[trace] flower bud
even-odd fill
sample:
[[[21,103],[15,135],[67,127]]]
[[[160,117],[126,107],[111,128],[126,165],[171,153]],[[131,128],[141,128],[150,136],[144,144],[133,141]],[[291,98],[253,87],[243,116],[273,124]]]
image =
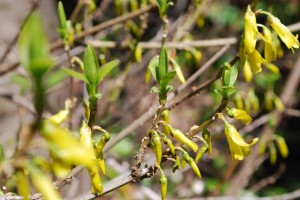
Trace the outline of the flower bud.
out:
[[[167,181],[168,183],[167,178],[166,176],[162,174],[160,178],[161,192],[162,200],[165,200],[166,199],[167,191]]]
[[[202,136],[205,141],[206,141],[208,149],[210,155],[212,155],[212,149],[211,136],[209,131],[205,128],[204,130],[203,128]]]
[[[183,160],[185,160],[191,167],[196,175],[200,178],[201,178],[201,174],[199,169],[197,165],[193,159],[186,153],[183,153]]]
[[[162,112],[162,117],[160,118],[168,124],[170,124],[169,112],[170,111],[166,109]],[[166,135],[169,135],[170,133],[170,129],[167,125],[163,124],[164,131]]]
[[[202,146],[198,152],[195,159],[195,161],[197,164],[200,159],[201,159],[205,152],[207,152],[208,148],[207,146]]]
[[[185,136],[179,129],[173,129],[175,128],[171,129],[171,136],[175,138],[186,145],[188,147],[194,151],[195,152],[197,151],[198,147],[198,145],[194,142]]]
[[[169,148],[173,156],[174,154],[175,156],[175,149],[173,144],[171,140],[166,137],[164,137],[163,140],[164,144],[166,144]]]
[[[154,146],[152,147],[154,147],[154,151],[156,155],[156,161],[159,166],[161,164],[162,152],[162,148],[161,139],[158,133],[156,132],[154,132],[153,135],[153,142]]]
[[[285,139],[282,137],[277,135],[275,139],[277,146],[282,157],[285,158],[288,156],[289,152]]]

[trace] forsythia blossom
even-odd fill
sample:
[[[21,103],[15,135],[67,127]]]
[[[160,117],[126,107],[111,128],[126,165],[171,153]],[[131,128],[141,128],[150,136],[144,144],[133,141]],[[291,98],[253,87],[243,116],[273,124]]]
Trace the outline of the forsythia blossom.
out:
[[[231,153],[233,158],[238,160],[242,160],[251,153],[250,147],[257,143],[258,139],[259,138],[254,138],[252,142],[250,144],[246,143],[242,137],[238,132],[235,127],[230,124],[227,122],[225,122],[225,133],[229,146]]]
[[[288,48],[293,50],[293,48],[299,48],[299,46],[298,35],[294,36],[284,24],[282,24],[278,18],[269,13],[268,14],[268,19],[272,28],[273,28],[280,38],[286,45]]]

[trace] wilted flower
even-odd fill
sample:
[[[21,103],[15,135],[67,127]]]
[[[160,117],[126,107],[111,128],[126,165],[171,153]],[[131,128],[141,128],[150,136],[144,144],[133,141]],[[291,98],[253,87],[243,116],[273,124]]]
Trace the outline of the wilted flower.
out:
[[[258,140],[258,138],[254,138],[252,142],[250,144],[246,143],[242,137],[237,131],[235,127],[230,124],[226,122],[225,123],[225,133],[229,146],[231,153],[233,158],[238,160],[242,160],[251,153],[250,147],[254,145]]]
[[[245,21],[244,34],[244,40],[246,53],[252,53],[255,49],[256,42],[257,38],[258,29],[257,28],[256,21],[256,17],[254,12],[252,11],[250,6],[248,6],[247,10],[244,17]]]
[[[281,21],[276,17],[269,13],[268,14],[268,19],[272,28],[273,28],[280,38],[286,45],[288,48],[293,50],[293,48],[299,48],[299,46],[298,35],[294,36],[285,25],[281,23]]]

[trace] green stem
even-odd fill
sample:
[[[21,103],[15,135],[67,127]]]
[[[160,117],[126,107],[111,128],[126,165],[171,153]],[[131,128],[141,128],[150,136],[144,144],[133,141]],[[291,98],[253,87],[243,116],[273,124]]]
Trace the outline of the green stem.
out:
[[[43,87],[41,78],[37,78],[36,80],[35,78],[35,107],[37,114],[37,125],[41,121],[45,103],[45,92],[44,87]]]
[[[162,19],[163,23],[163,31],[162,44],[163,46],[166,42],[166,41],[168,34],[168,20],[167,15],[163,15]]]
[[[205,128],[215,120],[218,116],[218,114],[222,112],[226,107],[228,103],[228,98],[224,97],[223,97],[221,105],[218,108],[209,119],[205,121],[191,132],[190,132],[188,136],[191,137],[192,137],[198,132],[204,129]]]
[[[97,111],[97,104],[98,98],[95,96],[90,96],[89,101],[90,117],[89,115],[88,125],[91,129],[93,125],[94,124],[95,118]]]
[[[72,103],[70,108],[69,121],[69,125],[68,123],[69,129],[72,129],[72,119],[74,103],[74,78],[71,76],[69,76],[70,90],[70,92],[69,97]],[[72,58],[70,52],[70,47],[68,43],[66,44],[65,45],[65,50],[67,54],[68,59],[69,69],[72,70]]]

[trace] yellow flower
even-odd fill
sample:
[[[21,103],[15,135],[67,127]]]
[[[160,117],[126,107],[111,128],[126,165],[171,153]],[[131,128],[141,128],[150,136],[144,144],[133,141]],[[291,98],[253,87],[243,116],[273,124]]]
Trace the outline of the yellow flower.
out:
[[[238,160],[242,160],[251,153],[250,147],[254,145],[258,140],[258,138],[254,138],[252,142],[250,144],[246,143],[242,137],[237,131],[235,127],[230,124],[226,122],[225,123],[225,133],[229,146],[231,153],[233,158]]]
[[[264,40],[264,58],[269,62],[276,60],[276,56],[275,47],[272,42],[272,34],[270,30],[268,28],[264,27],[263,28],[263,35],[262,39]]]
[[[256,42],[257,38],[258,29],[257,28],[256,21],[256,17],[254,12],[252,11],[250,6],[248,6],[247,10],[244,17],[245,21],[244,32],[244,40],[246,53],[252,53],[255,49]]]
[[[233,108],[226,108],[226,109],[228,116],[233,118],[241,120],[242,122],[248,125],[249,124],[252,122],[252,119],[245,110]]]
[[[266,63],[267,63],[267,61],[263,59],[257,50],[255,50],[250,54],[248,55],[248,59],[247,59],[251,67],[252,72],[257,73],[261,71],[262,70],[261,66],[261,64]]]
[[[251,68],[250,64],[249,64],[248,60],[246,60],[244,65],[243,67],[243,71],[245,79],[247,82],[251,82],[253,74]]]
[[[268,14],[268,19],[271,26],[273,28],[280,38],[285,44],[288,48],[293,50],[293,48],[299,48],[299,46],[298,35],[294,36],[284,24],[282,24],[280,20],[276,17],[269,13]]]

